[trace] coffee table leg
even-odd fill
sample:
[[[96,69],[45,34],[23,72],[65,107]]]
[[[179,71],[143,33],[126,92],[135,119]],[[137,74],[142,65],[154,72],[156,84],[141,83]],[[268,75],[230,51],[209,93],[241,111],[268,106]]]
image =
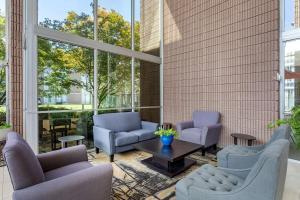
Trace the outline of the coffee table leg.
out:
[[[248,146],[252,146],[252,140],[248,140]]]
[[[61,143],[62,148],[65,148],[65,142],[63,140]]]

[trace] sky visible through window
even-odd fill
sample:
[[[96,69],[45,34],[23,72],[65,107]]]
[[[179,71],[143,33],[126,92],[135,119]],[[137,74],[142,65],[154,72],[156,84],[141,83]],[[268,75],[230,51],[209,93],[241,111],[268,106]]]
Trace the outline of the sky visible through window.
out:
[[[0,0],[0,14],[1,16],[5,16],[5,0]]]
[[[85,13],[89,15],[92,15],[91,1],[83,0],[71,0],[73,1],[67,0],[39,0],[39,9],[38,13],[39,17],[39,21],[43,21],[46,17],[52,20],[58,20],[60,21],[64,19],[69,11],[74,11],[77,13]],[[131,5],[130,0],[98,0],[98,5],[106,9],[110,10],[114,10],[118,12],[129,22],[131,18]],[[140,15],[139,10],[140,4],[140,0],[136,0],[136,6],[135,13],[135,17],[139,22]],[[0,0],[1,2],[5,0]]]

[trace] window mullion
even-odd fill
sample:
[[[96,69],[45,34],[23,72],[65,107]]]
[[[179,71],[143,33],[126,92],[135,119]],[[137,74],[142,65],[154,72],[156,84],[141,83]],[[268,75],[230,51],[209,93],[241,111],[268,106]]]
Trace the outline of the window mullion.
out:
[[[135,68],[134,70],[135,59],[136,58],[132,57],[131,62],[131,102],[132,112],[134,112],[135,108],[134,100],[135,94],[134,86],[135,78]],[[135,0],[131,0],[131,50],[134,51],[135,43],[134,33],[135,27],[135,18],[134,14],[135,6]]]
[[[94,93],[93,104],[94,114],[96,115],[98,112],[97,108],[98,104],[98,77],[98,51],[95,47],[94,50]],[[93,5],[94,23],[94,40],[97,41],[98,39],[98,0],[93,0]]]

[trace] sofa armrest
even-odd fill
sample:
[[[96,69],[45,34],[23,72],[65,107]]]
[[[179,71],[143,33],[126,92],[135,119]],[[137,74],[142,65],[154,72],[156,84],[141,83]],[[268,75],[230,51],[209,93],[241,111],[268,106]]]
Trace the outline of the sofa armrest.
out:
[[[158,127],[158,123],[151,122],[147,121],[143,121],[141,122],[142,128],[143,129],[148,129],[146,130],[156,131]]]
[[[221,132],[222,125],[220,124],[217,124],[213,125],[207,126],[207,130],[206,135],[205,135],[201,137],[205,137],[205,147],[209,147],[209,146],[217,144],[219,141],[219,139]]]
[[[102,165],[96,166],[89,168],[55,179],[48,181],[32,186],[20,190],[16,190],[13,194],[13,199],[18,200],[31,200],[35,199],[50,200],[58,199],[71,200],[83,200],[81,199],[97,200],[101,199],[106,200],[110,199],[112,179],[112,168],[111,164],[104,164]]]
[[[217,168],[225,172],[239,177],[243,179],[247,179],[246,178],[250,172],[251,170],[251,168],[243,169],[237,169],[225,168],[219,167]]]
[[[189,128],[193,128],[194,126],[194,122],[192,121],[183,121],[185,122],[180,122],[176,124],[176,127],[177,131],[181,132],[183,130]]]
[[[88,158],[86,149],[85,145],[79,145],[77,146],[71,147],[46,153],[41,154],[37,155],[37,157],[39,161],[44,172],[68,165],[72,164],[77,162],[88,161]]]
[[[114,131],[103,128],[97,126],[93,126],[93,132],[95,148],[96,147],[100,148],[99,147],[107,153],[107,154],[112,155],[113,155],[115,151],[115,147],[114,143],[115,133]]]

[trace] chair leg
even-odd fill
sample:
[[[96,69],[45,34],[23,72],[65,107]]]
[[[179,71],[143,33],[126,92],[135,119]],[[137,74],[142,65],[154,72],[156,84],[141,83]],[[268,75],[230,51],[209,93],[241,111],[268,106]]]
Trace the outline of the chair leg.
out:
[[[112,155],[110,155],[110,162],[114,162],[114,154]]]
[[[205,151],[206,151],[203,147],[202,152],[202,156],[205,156]]]
[[[96,147],[95,150],[96,150],[96,154],[100,153],[99,152],[99,148]]]
[[[214,144],[213,147],[214,150],[217,150],[217,144]]]

